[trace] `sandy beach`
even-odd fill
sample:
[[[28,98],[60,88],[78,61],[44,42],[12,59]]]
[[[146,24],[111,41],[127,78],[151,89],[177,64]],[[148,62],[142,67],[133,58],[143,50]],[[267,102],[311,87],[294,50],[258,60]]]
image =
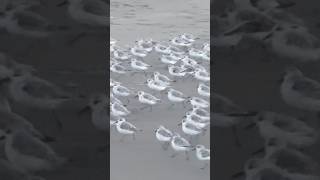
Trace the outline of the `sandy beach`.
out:
[[[199,179],[203,180],[210,179],[210,173],[209,168],[203,170],[199,169],[204,165],[196,159],[194,151],[190,153],[191,159],[187,161],[183,153],[174,158],[169,157],[174,153],[171,147],[166,151],[162,150],[161,145],[157,140],[155,136],[155,129],[162,125],[186,137],[183,133],[178,125],[187,110],[192,107],[184,108],[181,103],[170,108],[170,103],[165,95],[152,91],[145,85],[137,85],[145,82],[147,78],[150,78],[152,72],[157,71],[167,76],[172,78],[169,74],[166,66],[159,61],[160,56],[157,53],[153,52],[142,60],[151,65],[146,77],[143,73],[119,75],[111,73],[111,78],[136,91],[140,90],[152,93],[157,97],[162,99],[162,102],[154,107],[150,113],[148,109],[139,110],[144,106],[131,96],[127,107],[133,113],[128,116],[127,120],[144,131],[136,134],[136,141],[129,136],[124,141],[120,143],[121,135],[114,130],[110,132],[110,179],[115,180],[144,179],[162,180],[163,179],[181,179],[190,180]],[[118,41],[117,45],[127,48],[133,45],[135,40],[143,38],[151,38],[157,41],[167,41],[176,36],[183,33],[190,33],[200,38],[202,42],[209,42],[209,1],[205,0],[197,1],[193,0],[183,1],[129,1],[123,0],[121,1],[111,1],[111,31],[110,36]],[[198,96],[197,91],[198,81],[190,79],[183,80],[179,79],[172,84],[173,88],[178,90],[189,96]],[[208,130],[205,135],[199,138],[199,142],[210,149],[210,131]],[[209,72],[209,65],[203,64]],[[122,102],[127,102],[124,98]]]

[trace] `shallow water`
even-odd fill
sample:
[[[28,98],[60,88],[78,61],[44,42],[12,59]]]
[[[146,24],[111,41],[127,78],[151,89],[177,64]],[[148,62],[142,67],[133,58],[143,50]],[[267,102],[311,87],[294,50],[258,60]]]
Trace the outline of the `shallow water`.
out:
[[[205,40],[209,40],[210,32],[210,0],[177,0],[173,1],[165,0],[161,1],[155,0],[123,0],[119,1],[115,0],[111,0],[110,10],[111,22],[110,33],[111,37],[119,40],[123,44],[131,43],[138,38],[152,38],[156,40],[164,40],[176,35],[184,32],[191,33],[200,37]]]

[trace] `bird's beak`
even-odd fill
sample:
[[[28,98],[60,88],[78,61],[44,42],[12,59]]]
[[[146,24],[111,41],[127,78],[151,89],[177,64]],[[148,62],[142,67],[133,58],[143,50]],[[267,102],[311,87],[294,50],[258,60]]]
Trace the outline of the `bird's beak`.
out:
[[[178,122],[178,126],[181,126],[182,125],[181,121],[179,124]]]
[[[78,113],[80,115],[84,113],[89,112],[91,110],[90,106],[86,105],[88,106],[83,107]]]

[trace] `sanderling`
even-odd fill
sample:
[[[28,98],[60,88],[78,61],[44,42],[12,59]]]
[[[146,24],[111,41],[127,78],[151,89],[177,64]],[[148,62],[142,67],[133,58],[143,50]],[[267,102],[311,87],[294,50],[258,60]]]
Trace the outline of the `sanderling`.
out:
[[[172,88],[169,88],[167,94],[168,92],[168,97],[169,101],[173,102],[172,106],[173,105],[175,104],[173,103],[178,103],[183,102],[185,101],[187,97],[181,92]]]
[[[201,135],[199,134],[203,133],[203,130],[205,129],[202,129],[195,125],[191,123],[189,122],[191,121],[186,120],[186,118],[185,118],[183,119],[182,119],[181,123],[177,124],[180,125],[181,125],[182,129],[182,130],[185,134],[190,136],[191,137]]]
[[[167,55],[171,53],[171,51],[169,47],[170,46],[163,45],[165,44],[157,43],[154,48],[155,48],[155,51],[159,53],[162,53],[163,55]]]
[[[131,55],[132,54],[135,56],[142,58],[146,57],[148,55],[148,51],[144,50],[143,48],[137,47],[134,47],[130,48]]]
[[[210,97],[210,86],[207,86],[207,85],[203,83],[199,83],[197,90],[200,96],[201,95],[206,97]]]
[[[139,131],[141,132],[142,130],[137,128],[137,127],[132,124],[124,119],[125,118],[121,118],[115,122],[117,131],[121,134],[123,134],[122,139],[121,137],[121,141],[123,141],[125,136],[128,135],[132,135],[132,136],[135,141],[135,133]]]
[[[203,108],[208,108],[210,105],[211,104],[207,101],[201,98],[197,97],[192,97],[188,99],[188,100],[192,106],[197,106]]]
[[[194,37],[194,35],[186,33],[183,33],[180,37],[186,41],[191,42],[191,43],[195,41],[195,40],[199,38]]]
[[[149,88],[153,90],[160,91],[160,92],[165,90],[168,86],[160,82],[153,79],[147,79],[147,84]]]
[[[130,54],[128,52],[118,49],[120,50],[115,50],[113,53],[114,58],[122,61],[125,61],[130,59]]]
[[[164,54],[160,57],[160,61],[165,64],[169,64],[173,65],[177,63],[178,61],[178,60],[174,58],[169,54]]]
[[[190,56],[196,58],[202,58],[204,53],[206,53],[202,51],[202,50],[194,48],[191,48],[188,53],[189,53]]]
[[[162,125],[160,125],[155,131],[156,136],[157,140],[164,144],[162,144],[162,147],[165,151],[169,147],[171,140],[173,136],[173,133],[168,129]]]
[[[171,146],[175,152],[170,156],[173,158],[177,155],[178,155],[179,152],[185,152],[186,158],[186,160],[189,160],[189,151],[193,150],[192,149],[192,147],[190,143],[184,138],[179,135],[180,134],[174,133],[174,135],[171,140]]]
[[[160,72],[157,71],[153,73],[153,75],[154,79],[162,84],[167,85],[167,86],[170,85],[171,82],[174,82],[174,80],[172,80],[168,77],[165,75],[160,73]]]
[[[152,39],[144,40],[145,39],[141,39],[136,41],[137,46],[148,52],[151,52],[153,49],[153,47],[155,43]]]
[[[185,53],[185,51],[175,46],[169,46],[169,47],[171,54],[173,54],[184,55]]]
[[[201,161],[205,161],[205,163],[203,167],[201,167],[201,169],[205,169],[208,165],[208,161],[210,161],[210,149],[205,148],[205,146],[203,145],[196,145],[196,155],[197,159]]]
[[[206,120],[210,120],[210,112],[209,112],[206,110],[202,108],[197,106],[193,106],[190,112],[200,117],[201,119]]]
[[[132,57],[131,62],[130,64],[132,69],[139,71],[144,71],[148,70],[149,67],[153,67],[152,66],[142,61],[138,60],[134,58],[133,59]]]
[[[280,89],[282,98],[288,105],[304,110],[319,112],[320,110],[320,83],[303,75],[303,74],[300,70],[295,67],[290,66],[292,67],[287,67],[285,75]]]
[[[171,42],[174,46],[189,47],[192,45],[192,42],[187,41],[184,39],[180,37],[174,37],[171,41]]]
[[[170,75],[178,77],[184,77],[186,74],[187,73],[183,70],[186,70],[178,66],[173,65],[169,64],[171,65],[168,65],[168,71]]]
[[[202,81],[206,82],[210,81],[210,74],[206,71],[204,69],[196,68],[194,73],[194,77],[199,80]]]
[[[114,64],[110,66],[110,71],[114,73],[120,74],[124,74],[128,72],[129,70],[125,67],[122,65],[118,64]]]
[[[119,96],[126,97],[130,95],[131,95],[132,91],[126,87],[122,85],[118,84],[113,86],[112,87],[112,91],[114,95]]]
[[[186,112],[186,115],[184,116],[185,120],[191,124],[192,124],[200,129],[202,129],[206,127],[210,124],[210,121],[208,119],[204,119],[196,114],[192,112]]]
[[[111,115],[118,117],[119,116],[126,116],[130,114],[131,113],[125,106],[125,105],[115,102],[110,102],[111,109],[110,107],[111,113],[110,111]]]
[[[150,94],[143,91],[139,91],[137,95],[139,99],[140,102],[144,104],[153,105],[158,104],[156,103],[160,102],[162,101],[158,98]]]
[[[19,129],[14,131],[7,131],[5,139],[5,153],[8,160],[16,167],[23,172],[35,172],[45,170],[52,170],[58,167],[67,162],[67,159],[61,157],[55,153],[53,149],[46,144],[23,130]]]
[[[203,50],[207,52],[210,52],[210,44],[208,43],[204,43],[202,47]]]

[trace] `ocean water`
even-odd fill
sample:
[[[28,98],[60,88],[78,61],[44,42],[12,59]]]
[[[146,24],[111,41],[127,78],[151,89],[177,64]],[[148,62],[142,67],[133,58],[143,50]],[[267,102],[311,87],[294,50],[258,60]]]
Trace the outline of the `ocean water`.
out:
[[[209,40],[210,34],[210,0],[173,0],[175,1],[165,0],[161,1],[155,0],[111,0],[110,5],[110,12],[111,20],[110,35],[124,44],[130,43],[139,38],[152,38],[156,40],[164,40],[184,32],[191,33],[205,40]]]

